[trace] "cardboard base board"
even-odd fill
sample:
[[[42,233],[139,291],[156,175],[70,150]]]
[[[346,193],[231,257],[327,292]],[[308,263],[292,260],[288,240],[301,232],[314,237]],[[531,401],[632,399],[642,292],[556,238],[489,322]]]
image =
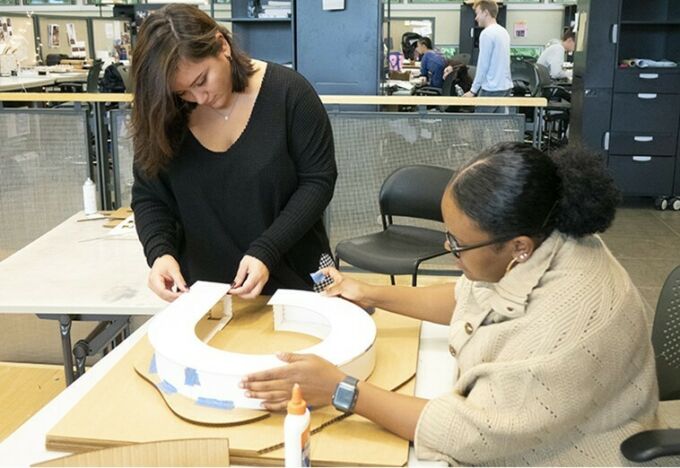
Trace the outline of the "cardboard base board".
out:
[[[282,451],[278,452],[283,442],[283,414],[274,413],[264,419],[231,426],[215,426],[191,423],[176,416],[167,406],[158,392],[135,372],[134,365],[145,351],[141,341],[68,413],[47,435],[46,444],[49,450],[76,451],[163,440],[193,438],[229,438],[231,463],[243,462],[266,465],[282,463]],[[405,464],[408,458],[409,443],[366,420],[356,422],[357,415],[346,419],[331,406],[312,410],[312,448],[312,462],[318,465],[352,465],[397,466]],[[378,329],[376,341],[376,367],[368,381],[385,389],[397,389],[413,395],[413,384],[403,385],[414,377],[417,363],[420,321],[377,310],[373,316]],[[210,341],[210,345],[231,351],[269,353],[277,351],[292,351],[310,346],[319,340],[310,336],[287,332],[274,332],[271,308],[263,305],[265,298],[259,301],[235,302],[233,321]]]

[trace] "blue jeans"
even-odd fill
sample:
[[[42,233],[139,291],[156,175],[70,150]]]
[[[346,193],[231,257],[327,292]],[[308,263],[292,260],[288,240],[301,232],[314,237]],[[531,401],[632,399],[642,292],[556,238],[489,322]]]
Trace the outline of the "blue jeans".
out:
[[[500,106],[477,106],[475,109],[475,113],[499,113],[503,114],[516,113],[516,109],[514,107]],[[478,95],[480,97],[506,97],[511,95],[511,89],[498,91],[488,91],[480,88]]]

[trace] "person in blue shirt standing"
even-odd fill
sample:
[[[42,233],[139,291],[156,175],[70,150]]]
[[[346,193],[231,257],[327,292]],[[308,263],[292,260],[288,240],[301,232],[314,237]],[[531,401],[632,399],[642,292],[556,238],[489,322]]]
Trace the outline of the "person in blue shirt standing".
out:
[[[420,57],[421,66],[420,73],[421,80],[424,78],[425,83],[431,87],[442,88],[443,84],[443,73],[446,66],[446,60],[442,55],[433,50],[431,39],[427,37],[425,37],[418,40],[416,50]]]
[[[510,39],[507,30],[497,23],[498,6],[494,0],[476,0],[474,4],[475,18],[479,26],[484,28],[480,35],[479,42],[479,54],[475,78],[471,89],[464,95],[465,97],[482,96],[488,97],[497,96],[510,96],[512,88],[512,83],[510,67]],[[508,107],[477,107],[475,112],[508,113]]]

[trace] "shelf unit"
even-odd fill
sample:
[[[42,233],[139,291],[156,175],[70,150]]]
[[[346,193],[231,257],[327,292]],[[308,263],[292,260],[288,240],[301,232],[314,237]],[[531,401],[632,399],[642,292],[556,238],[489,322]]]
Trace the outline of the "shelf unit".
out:
[[[251,17],[250,7],[254,4],[253,0],[232,0],[232,16],[231,20],[232,26],[232,31],[237,42],[242,49],[254,58],[287,65],[295,68],[296,64],[295,55],[295,0],[290,0],[290,18]],[[265,7],[269,4],[269,0],[260,0],[261,7]]]
[[[652,68],[624,67],[625,61],[632,59],[668,60],[680,63],[680,3],[676,0],[579,0],[578,8],[582,30],[577,33],[572,104],[572,138],[604,153],[609,170],[624,195],[639,196],[667,196],[680,195],[680,68]]]
[[[459,53],[469,53],[471,57],[469,64],[476,65],[479,53],[479,39],[480,35],[483,30],[477,23],[475,19],[475,12],[473,8],[473,4],[467,2],[461,5],[460,16],[459,41]],[[498,24],[504,27],[506,26],[507,6],[498,1],[499,12],[497,18]]]

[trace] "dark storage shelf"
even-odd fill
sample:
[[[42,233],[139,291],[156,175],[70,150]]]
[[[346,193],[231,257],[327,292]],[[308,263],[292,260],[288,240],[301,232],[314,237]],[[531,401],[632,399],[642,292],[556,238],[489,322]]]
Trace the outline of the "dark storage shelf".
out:
[[[291,18],[231,18],[230,21],[233,22],[262,22],[264,23],[269,22],[276,23],[287,22],[291,22]]]
[[[290,17],[253,17],[248,15],[252,10],[253,4],[257,3],[266,9],[269,4],[269,0],[261,0],[257,2],[250,0],[231,0],[231,12],[232,16],[230,20],[235,39],[240,47],[253,58],[281,64],[291,64],[295,69],[295,49],[294,30],[295,0],[290,1]]]
[[[655,21],[654,20],[648,21],[645,20],[641,21],[621,21],[620,25],[637,25],[666,26],[664,25],[680,26],[680,19],[676,20]]]

